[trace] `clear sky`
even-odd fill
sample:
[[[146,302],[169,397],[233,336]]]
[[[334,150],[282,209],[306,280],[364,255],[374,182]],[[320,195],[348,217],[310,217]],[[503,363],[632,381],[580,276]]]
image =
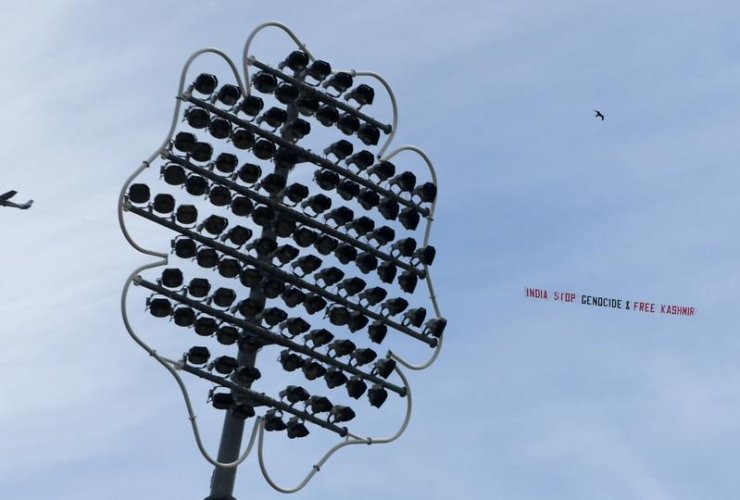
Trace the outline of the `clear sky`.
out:
[[[729,499],[739,497],[740,381],[737,328],[740,172],[739,87],[740,5],[727,1],[470,1],[260,2],[241,0],[96,2],[39,0],[30,6],[4,1],[0,13],[2,172],[0,192],[16,188],[19,201],[36,200],[31,211],[0,209],[0,331],[4,342],[0,354],[0,495],[4,498],[72,500],[150,498],[205,498],[212,469],[195,447],[182,400],[171,377],[129,339],[119,315],[120,290],[130,270],[150,260],[127,245],[116,222],[117,195],[124,181],[161,143],[169,126],[180,72],[186,58],[197,49],[217,46],[238,60],[247,34],[263,21],[289,24],[317,56],[340,68],[368,69],[383,74],[395,91],[401,115],[396,145],[412,143],[426,150],[437,168],[440,194],[432,241],[439,251],[433,268],[441,309],[449,321],[444,352],[431,369],[411,375],[415,408],[409,431],[394,444],[343,450],[294,498],[555,499]],[[696,307],[693,318],[525,298],[525,287],[590,295]],[[299,481],[324,448],[276,438],[267,458],[277,480],[289,486]],[[253,456],[238,470],[236,498],[279,498],[263,479]],[[139,237],[166,250],[168,236],[141,224]],[[219,419],[203,417],[208,447],[216,451]],[[291,49],[286,40],[271,34],[261,47],[269,54]]]

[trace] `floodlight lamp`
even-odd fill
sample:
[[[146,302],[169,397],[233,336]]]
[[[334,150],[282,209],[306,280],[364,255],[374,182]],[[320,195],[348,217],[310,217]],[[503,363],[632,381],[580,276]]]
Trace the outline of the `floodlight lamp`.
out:
[[[366,210],[370,210],[378,205],[380,201],[380,197],[374,190],[370,189],[363,189],[357,196],[357,200],[360,205]]]
[[[398,255],[406,257],[411,257],[416,249],[417,243],[415,239],[410,237],[409,237],[396,241],[391,247],[391,255],[397,256]]]
[[[314,181],[321,189],[326,191],[331,190],[336,188],[340,181],[340,178],[338,174],[330,170],[326,169],[318,170],[314,173]]]
[[[195,244],[195,242],[189,238],[176,238],[172,243],[172,248],[177,256],[183,259],[192,259],[195,255],[198,248]]]
[[[378,268],[378,275],[383,283],[391,283],[393,282],[397,272],[397,268],[393,262],[387,261],[381,264]]]
[[[402,298],[393,298],[387,300],[381,304],[381,312],[385,311],[385,314],[388,316],[396,315],[405,310],[409,305],[408,301]]]
[[[204,196],[208,192],[209,188],[209,183],[205,178],[198,175],[193,174],[188,177],[185,183],[185,188],[188,193],[194,196]]]
[[[292,308],[303,302],[307,295],[297,287],[288,287],[281,295],[281,297],[287,306]]]
[[[316,361],[310,361],[303,364],[302,370],[306,379],[310,380],[314,380],[324,376],[327,371],[325,367]]]
[[[246,243],[252,236],[253,233],[251,229],[238,225],[231,228],[222,238],[225,242],[227,240],[238,247],[240,247]]]
[[[291,417],[286,425],[287,429],[287,434],[290,439],[297,438],[301,438],[307,436],[309,433],[309,431],[304,424],[298,417],[294,416],[295,417]]]
[[[348,140],[341,139],[333,143],[323,151],[325,155],[334,155],[338,161],[343,160],[347,157],[352,154],[353,150],[353,145]]]
[[[307,75],[314,79],[320,82],[326,78],[331,72],[331,66],[328,62],[321,60],[314,60],[307,68]]]
[[[266,256],[274,252],[277,248],[277,244],[275,240],[267,237],[261,237],[248,244],[247,247],[248,250],[254,250],[259,257]]]
[[[188,307],[180,306],[175,309],[173,313],[173,320],[177,326],[185,327],[189,327],[193,325],[196,319],[196,315],[194,310]]]
[[[155,317],[161,318],[169,316],[172,312],[172,306],[169,300],[165,298],[151,298],[150,296],[146,303],[151,315]]]
[[[210,353],[207,347],[201,346],[195,346],[190,348],[186,354],[186,358],[189,363],[195,365],[203,365],[207,363],[210,357]]]
[[[190,154],[191,159],[197,162],[208,162],[212,158],[213,152],[213,147],[209,143],[201,142],[196,142],[192,147]]]
[[[208,195],[210,201],[214,206],[221,207],[229,205],[232,201],[231,196],[231,192],[226,188],[222,186],[215,185],[212,186]]]
[[[378,321],[374,321],[368,328],[368,334],[371,341],[378,344],[382,343],[386,335],[388,330],[387,325]]]
[[[218,287],[211,296],[209,302],[220,308],[226,308],[230,307],[235,300],[236,296],[234,290],[228,288],[222,287]]]
[[[235,401],[233,395],[230,393],[219,392],[211,394],[211,401],[214,408],[224,410],[228,410],[234,405]]]
[[[301,318],[299,317],[292,317],[280,323],[279,327],[281,332],[291,337],[297,336],[306,332],[310,329],[311,325]]]
[[[378,209],[381,214],[385,219],[390,220],[395,220],[399,213],[400,208],[398,203],[394,200],[390,198],[383,198],[378,205]]]
[[[347,326],[349,330],[353,333],[362,329],[368,324],[369,320],[362,312],[353,310],[354,311],[350,311],[349,318],[347,322]]]
[[[260,92],[265,94],[269,94],[273,92],[277,87],[278,83],[276,77],[268,73],[260,71],[253,75],[252,80],[252,86]]]
[[[290,236],[294,233],[296,226],[295,221],[279,213],[278,213],[273,222],[273,230],[277,236],[286,238]]]
[[[259,300],[251,298],[246,298],[241,301],[236,305],[235,310],[239,312],[243,317],[251,318],[255,316],[261,312],[263,308],[263,302]]]
[[[414,259],[420,263],[427,266],[431,265],[433,263],[436,253],[435,247],[431,246],[426,246],[426,247],[416,250],[413,255]]]
[[[314,277],[317,283],[323,283],[324,287],[329,287],[335,284],[341,280],[346,275],[341,269],[332,266],[324,269],[315,274]]]
[[[276,148],[274,144],[270,141],[265,139],[258,139],[252,148],[253,154],[258,158],[263,160],[267,160],[271,158],[275,154]]]
[[[259,269],[251,267],[245,267],[240,274],[240,281],[244,287],[253,288],[258,287],[261,282],[263,278],[261,271]]]
[[[427,182],[418,186],[414,189],[413,194],[419,197],[422,202],[428,202],[430,203],[435,201],[437,194],[437,185],[431,182]]]
[[[197,220],[198,215],[198,211],[194,205],[187,204],[178,206],[175,216],[177,221],[181,224],[186,225],[190,225],[194,224]]]
[[[210,317],[199,317],[195,322],[194,327],[195,333],[200,336],[209,336],[213,335],[216,331],[217,327],[217,323],[215,319]]]
[[[281,295],[285,290],[285,283],[278,279],[271,277],[267,277],[260,283],[260,287],[265,297],[273,299]]]
[[[216,332],[216,338],[219,343],[223,345],[233,345],[239,338],[239,332],[235,327],[227,325],[221,325]]]
[[[278,360],[283,367],[283,370],[290,372],[296,371],[297,369],[302,367],[304,362],[303,358],[288,349],[284,349],[286,350],[280,351],[280,357],[278,357]]]
[[[354,212],[349,208],[345,206],[342,206],[332,210],[324,216],[325,220],[334,222],[335,226],[342,226],[353,220],[354,216]]]
[[[374,367],[372,373],[377,375],[385,379],[389,377],[395,369],[397,364],[395,360],[391,358],[383,358],[375,362]]]
[[[416,184],[416,176],[412,172],[406,171],[394,177],[389,180],[389,184],[392,186],[397,186],[401,192],[412,192]]]
[[[342,385],[347,382],[348,378],[340,369],[334,367],[330,367],[324,377],[327,387],[331,389]]]
[[[344,92],[352,86],[353,82],[353,76],[349,73],[340,71],[335,73],[324,82],[322,86],[326,88],[330,87],[333,88],[340,94]]]
[[[229,137],[231,133],[231,124],[226,120],[219,117],[215,117],[209,122],[208,129],[211,136],[217,139],[225,139]]]
[[[248,216],[253,209],[253,202],[249,198],[242,196],[236,196],[232,201],[230,207],[233,214],[239,216]]]
[[[254,209],[251,216],[255,224],[262,227],[267,227],[272,223],[275,213],[271,207],[263,205],[260,205]]]
[[[229,174],[233,172],[238,164],[238,158],[234,154],[222,152],[215,158],[214,165],[215,169],[224,174]]]
[[[347,339],[339,339],[331,342],[328,346],[329,352],[333,351],[335,357],[340,357],[348,355],[352,353],[356,349],[356,345],[351,341]]]
[[[294,183],[287,187],[284,193],[287,199],[294,204],[297,204],[304,200],[308,196],[309,192],[308,187],[302,184],[298,183]]]
[[[366,238],[370,241],[375,241],[379,247],[385,245],[389,243],[395,239],[395,231],[390,227],[384,225],[366,234]]]
[[[269,409],[265,414],[263,418],[263,426],[266,431],[282,431],[287,428],[286,424],[282,421],[282,414],[278,410],[274,409]]]
[[[354,230],[358,236],[362,236],[373,230],[375,226],[375,224],[373,220],[365,216],[362,216],[358,218],[351,221],[346,224],[346,228],[349,230]]]
[[[143,204],[148,202],[151,196],[150,189],[147,184],[137,183],[129,186],[128,193],[128,197],[129,201],[135,204]]]
[[[330,411],[328,422],[344,422],[352,420],[356,415],[354,411],[350,407],[341,405],[335,405]]]
[[[319,236],[317,232],[311,230],[305,227],[299,227],[292,235],[295,242],[302,248],[306,248],[314,244]]]
[[[228,221],[226,218],[216,215],[210,215],[198,226],[198,230],[204,230],[214,236],[218,236],[225,230],[228,225]]]
[[[365,281],[358,277],[354,277],[343,280],[339,283],[337,289],[345,292],[345,296],[351,296],[356,294],[360,292],[365,289],[366,285]]]
[[[185,117],[189,125],[193,128],[198,129],[202,129],[207,127],[210,122],[210,114],[205,110],[201,108],[195,107],[190,107],[185,113]]]
[[[251,117],[257,116],[262,110],[264,106],[264,101],[258,96],[253,95],[249,95],[244,98],[241,102],[239,106],[239,110]]]
[[[366,84],[361,84],[356,87],[348,92],[344,97],[345,100],[353,100],[359,104],[359,107],[366,105],[372,104],[374,99],[374,89]]]
[[[374,384],[368,391],[368,398],[372,406],[379,408],[381,407],[387,398],[388,393],[382,386],[378,384]]]
[[[271,327],[275,326],[279,324],[287,319],[287,313],[283,310],[279,308],[275,307],[271,307],[264,310],[262,317],[262,319],[265,323]],[[302,328],[302,325],[298,324],[299,325],[294,327],[298,329]],[[307,330],[310,326],[308,324],[305,330]]]
[[[375,175],[379,180],[381,182],[386,180],[394,175],[395,175],[396,168],[394,164],[389,161],[381,161],[381,162],[367,169],[367,172],[369,176]]]
[[[177,268],[167,268],[163,270],[162,275],[160,282],[163,286],[167,288],[176,289],[181,287],[183,283],[183,274],[181,270]]]
[[[339,245],[334,252],[335,257],[343,264],[347,264],[352,261],[356,259],[358,254],[357,250],[351,245],[344,243]]]
[[[421,327],[426,317],[427,312],[425,308],[421,307],[415,308],[409,310],[404,313],[402,323],[407,326]]]
[[[334,125],[339,119],[339,113],[337,109],[332,107],[328,105],[322,105],[315,113],[315,117],[322,125],[326,127],[330,127]]]
[[[233,278],[239,275],[241,270],[241,266],[239,262],[235,259],[231,258],[222,258],[218,265],[218,271],[221,276],[227,278]]]
[[[329,209],[332,203],[330,198],[320,193],[306,199],[301,205],[305,212],[312,216],[315,216]]]
[[[289,54],[285,60],[278,65],[278,68],[281,69],[286,66],[292,70],[296,72],[300,72],[306,69],[309,63],[309,59],[308,55],[304,52],[299,50],[295,50]]]
[[[437,319],[432,319],[426,322],[424,326],[424,334],[437,338],[440,338],[444,331],[447,323],[447,320],[443,318],[435,318]]]
[[[210,248],[200,248],[197,253],[196,257],[196,261],[199,266],[205,268],[209,269],[217,266],[219,262],[219,257],[218,253],[214,250]]]
[[[333,405],[327,397],[323,396],[314,395],[309,397],[306,404],[308,409],[314,414],[319,413],[328,412],[332,409]]]
[[[291,405],[308,400],[310,395],[306,389],[300,386],[293,385],[289,385],[284,389],[279,392],[280,398],[284,400],[286,399]]]
[[[322,310],[326,307],[327,303],[325,299],[318,295],[313,293],[307,295],[303,303],[305,309],[308,314],[313,314]]]
[[[167,184],[176,186],[184,184],[186,180],[187,176],[185,172],[184,168],[179,165],[170,163],[162,167],[161,171],[161,175]]]
[[[337,128],[346,135],[351,135],[356,132],[357,132],[360,127],[360,123],[359,119],[355,116],[346,112],[345,114],[342,114],[336,124]]]
[[[295,142],[301,139],[310,133],[311,129],[310,123],[300,118],[296,118],[284,126],[281,131],[285,139],[291,142]]]
[[[312,330],[307,334],[303,337],[306,343],[311,342],[313,343],[314,348],[320,347],[332,341],[334,337],[328,330],[322,328]]]
[[[377,145],[379,141],[380,137],[380,130],[373,125],[369,124],[363,124],[357,131],[357,136],[365,145],[372,146]]]
[[[325,234],[321,234],[314,243],[314,248],[322,255],[328,255],[336,249],[339,244],[338,240],[335,239]]]
[[[346,383],[347,392],[349,396],[355,399],[359,399],[367,390],[367,384],[363,381],[361,377],[355,375],[350,378]]]
[[[400,287],[404,292],[409,293],[413,293],[416,287],[418,282],[418,278],[416,273],[412,271],[405,271],[399,276],[398,283]]]
[[[296,258],[299,254],[299,250],[295,247],[291,245],[287,244],[283,244],[277,248],[274,255],[282,265],[286,264]]]
[[[360,193],[360,186],[356,183],[348,179],[343,179],[337,187],[337,193],[345,200],[350,200],[356,196]]]
[[[276,99],[283,104],[287,105],[291,103],[297,99],[299,95],[299,89],[295,86],[289,83],[283,82],[278,85],[274,92]]]
[[[233,84],[224,84],[219,90],[217,94],[217,100],[228,106],[234,106],[239,100],[241,96],[241,89]]]
[[[420,214],[411,208],[406,208],[399,213],[398,219],[406,229],[411,230],[415,230],[420,222]]]
[[[358,297],[361,301],[365,300],[368,306],[373,306],[379,303],[384,300],[387,295],[387,291],[380,287],[373,287],[368,289],[367,289],[359,294]]]
[[[203,278],[192,278],[187,287],[187,291],[190,296],[201,299],[206,297],[209,293],[211,289],[211,284],[207,279]]]
[[[255,367],[251,366],[241,366],[235,369],[234,375],[240,382],[245,383],[250,383],[261,378],[261,374],[260,370]]]
[[[366,274],[376,269],[378,265],[378,259],[373,255],[369,253],[365,252],[357,257],[355,261],[357,266],[362,273]]]
[[[236,368],[238,364],[236,359],[230,356],[220,356],[213,361],[211,365],[214,370],[220,374],[225,375],[229,374]]]
[[[257,123],[266,123],[267,125],[276,129],[282,125],[287,119],[287,113],[284,109],[276,107],[272,107],[265,112],[257,119]]]
[[[365,170],[373,164],[375,156],[370,151],[366,150],[362,150],[356,153],[355,153],[346,159],[345,162],[350,165],[354,165],[360,170]]]
[[[306,116],[310,116],[315,115],[320,108],[321,104],[319,100],[315,97],[309,95],[305,95],[300,97],[295,101],[295,105],[298,112],[302,115]]]
[[[175,137],[174,141],[174,145],[175,149],[182,152],[187,153],[191,152],[193,148],[197,141],[197,138],[192,133],[184,132],[179,132]]]
[[[247,404],[243,403],[236,403],[231,407],[232,413],[236,418],[243,419],[254,417],[256,413],[253,407]]]
[[[200,93],[205,95],[209,95],[213,93],[218,85],[218,81],[215,75],[202,73],[197,76],[193,84],[193,88]]]
[[[234,130],[231,136],[231,140],[236,148],[242,150],[246,150],[252,147],[255,143],[255,135],[250,129],[242,128],[238,128]]]
[[[304,276],[308,274],[312,273],[318,269],[322,265],[322,260],[315,256],[311,255],[307,255],[297,259],[291,263],[291,266],[296,273],[300,276]]]
[[[377,358],[377,353],[373,350],[369,348],[360,348],[353,351],[350,356],[352,362],[354,360],[355,366],[359,366],[367,364],[373,361]]]

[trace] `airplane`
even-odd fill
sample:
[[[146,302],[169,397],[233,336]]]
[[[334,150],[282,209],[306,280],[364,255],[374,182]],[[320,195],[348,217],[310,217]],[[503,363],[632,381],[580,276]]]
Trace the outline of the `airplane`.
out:
[[[33,203],[33,200],[29,200],[28,202],[20,204],[10,201],[10,199],[18,193],[15,191],[8,191],[0,196],[0,206],[10,207],[22,209],[27,209],[31,207]]]

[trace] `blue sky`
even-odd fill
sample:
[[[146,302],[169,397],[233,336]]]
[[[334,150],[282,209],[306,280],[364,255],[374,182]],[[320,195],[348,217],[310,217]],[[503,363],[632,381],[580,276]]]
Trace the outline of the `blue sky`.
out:
[[[2,348],[0,387],[0,485],[3,497],[37,499],[204,498],[212,468],[197,452],[180,395],[169,375],[130,340],[119,317],[120,290],[129,271],[150,260],[127,245],[116,222],[116,201],[122,183],[160,144],[169,126],[181,67],[194,50],[216,46],[238,60],[247,34],[259,23],[274,20],[290,25],[316,55],[339,67],[377,71],[389,81],[399,102],[400,124],[395,144],[415,143],[428,153],[437,168],[440,192],[432,241],[439,251],[433,268],[441,309],[449,321],[443,354],[430,370],[411,374],[415,409],[407,434],[393,444],[342,450],[296,498],[352,498],[587,499],[659,499],[738,498],[740,379],[736,326],[738,267],[738,110],[740,6],[731,2],[499,1],[378,1],[349,7],[346,2],[138,1],[106,5],[100,2],[41,0],[34,9],[5,3],[0,24],[3,159],[1,191],[17,188],[19,199],[34,198],[32,211],[0,210]],[[642,314],[524,298],[524,286],[696,307],[695,317]],[[268,456],[277,480],[294,485],[320,454],[324,443],[275,440]],[[253,456],[238,470],[236,498],[278,498],[262,478]],[[272,33],[256,48],[272,56],[292,49],[284,38]],[[139,224],[140,239],[166,250],[168,236]],[[207,441],[215,451],[220,420],[203,416]],[[603,123],[592,116],[596,107],[607,116]],[[379,426],[400,414],[392,408]]]

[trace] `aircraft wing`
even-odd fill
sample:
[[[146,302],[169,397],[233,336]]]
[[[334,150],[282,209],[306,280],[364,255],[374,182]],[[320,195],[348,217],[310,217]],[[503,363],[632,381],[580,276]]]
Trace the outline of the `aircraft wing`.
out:
[[[0,195],[0,202],[8,201],[11,198],[17,194],[17,191],[14,191],[12,190]]]

